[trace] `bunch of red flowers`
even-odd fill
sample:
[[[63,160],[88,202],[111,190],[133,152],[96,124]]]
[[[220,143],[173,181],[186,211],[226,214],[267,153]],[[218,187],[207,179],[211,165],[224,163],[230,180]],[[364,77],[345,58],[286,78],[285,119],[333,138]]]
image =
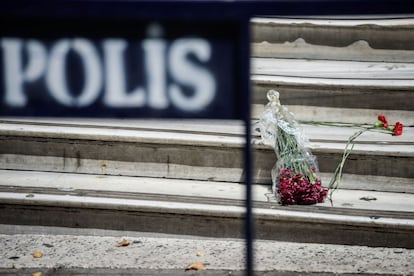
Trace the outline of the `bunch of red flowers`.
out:
[[[280,202],[284,205],[291,205],[296,204],[301,205],[305,205],[319,203],[323,203],[328,193],[328,189],[322,187],[320,178],[317,178],[314,184],[311,183],[308,178],[303,175],[299,173],[295,173],[289,168],[281,168],[279,176],[279,183],[278,187],[277,192],[280,196]]]
[[[378,115],[378,121],[376,124],[377,127],[381,127],[393,132],[393,135],[396,136],[402,135],[403,131],[403,124],[399,122],[396,122],[394,126],[389,126],[388,122],[386,118],[383,114],[379,114],[381,115]]]
[[[322,187],[320,178],[316,178],[315,170],[310,171],[308,176],[303,170],[297,169],[285,162],[283,167],[279,172],[277,190],[277,194],[279,194],[279,201],[284,205],[292,205],[296,204],[301,205],[305,205],[319,203],[323,203],[328,193],[328,189]],[[329,185],[331,192],[338,187],[342,177],[342,169],[346,159],[352,149],[353,141],[367,130],[378,129],[390,131],[395,136],[400,136],[403,132],[403,127],[402,123],[398,122],[390,126],[385,116],[380,114],[377,122],[374,126],[362,129],[351,136],[348,140],[342,162],[338,166],[332,179]],[[282,143],[280,151],[287,145]],[[291,148],[290,152],[295,152]],[[286,138],[281,141],[279,142],[284,142]],[[310,179],[312,174],[312,182]]]

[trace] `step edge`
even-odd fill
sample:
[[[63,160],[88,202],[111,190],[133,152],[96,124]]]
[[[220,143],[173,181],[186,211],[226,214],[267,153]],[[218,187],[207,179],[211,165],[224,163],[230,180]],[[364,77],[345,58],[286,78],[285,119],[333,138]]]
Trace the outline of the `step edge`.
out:
[[[337,19],[333,18],[325,19],[305,18],[269,17],[254,17],[250,20],[252,25],[278,25],[291,26],[293,27],[298,26],[317,26],[321,27],[326,26],[332,27],[355,28],[355,27],[366,28],[374,26],[377,27],[391,27],[410,28],[414,28],[414,18],[411,16],[407,16],[403,18],[399,18],[369,19]]]
[[[318,78],[295,76],[284,76],[268,75],[254,74],[251,78],[253,85],[267,85],[271,84],[295,86],[300,87],[308,86],[317,87],[324,87],[324,89],[328,88],[345,87],[349,89],[353,89],[358,88],[359,90],[364,89],[395,91],[406,91],[411,92],[414,87],[414,80],[397,80],[393,79],[369,80],[329,78]]]
[[[260,42],[251,42],[252,52],[252,58],[273,58],[322,60],[335,61],[354,61],[373,62],[396,63],[409,63],[414,62],[413,50],[391,49],[377,49],[373,48],[364,40],[358,40],[346,46],[336,46],[322,45],[309,43],[301,37],[292,42],[276,43],[272,43],[265,40]]]
[[[0,124],[0,136],[11,137],[23,137],[51,139],[88,140],[98,141],[119,142],[150,144],[161,144],[195,146],[195,142],[199,147],[221,147],[242,149],[245,143],[243,135],[235,136],[200,134],[186,134],[169,131],[158,131],[154,130],[142,131],[136,131],[124,130],[122,135],[119,134],[115,135],[111,129],[72,127],[60,127],[14,124]],[[368,154],[392,156],[404,156],[409,157],[414,156],[414,152],[413,143],[409,142],[394,144],[391,142],[386,144],[366,142],[362,143],[357,142],[352,154]],[[310,139],[309,146],[311,150],[316,152],[331,153],[343,152],[344,147],[346,140],[335,141],[329,140],[320,141]],[[254,144],[256,150],[273,150],[271,146],[256,142]]]
[[[30,124],[24,124],[2,123],[0,126],[0,136],[36,137],[41,138],[81,140],[91,140],[119,142],[125,142],[153,144],[165,143],[183,145],[194,145],[194,142],[198,142],[200,146],[233,147],[241,148],[244,144],[244,138],[241,136],[218,135],[201,133],[196,134],[190,133],[191,134],[169,131],[161,131],[154,129],[137,130],[123,129],[116,129],[114,134],[114,129],[108,129],[96,127],[68,126],[46,126]]]
[[[33,194],[33,197],[27,198],[27,194],[0,192],[0,196],[1,204],[18,205],[37,205],[53,207],[57,206],[70,208],[72,207],[92,209],[114,209],[122,211],[140,211],[156,213],[164,213],[203,216],[224,217],[242,219],[245,213],[245,208],[237,206],[209,205],[205,204],[169,202],[138,200],[73,196],[66,195],[60,196],[41,194]],[[344,215],[297,211],[272,209],[252,208],[256,219],[263,220],[271,220],[297,222],[322,223],[337,225],[349,225],[371,227],[375,228],[390,227],[394,230],[414,231],[414,219],[408,219],[386,218],[371,216]]]

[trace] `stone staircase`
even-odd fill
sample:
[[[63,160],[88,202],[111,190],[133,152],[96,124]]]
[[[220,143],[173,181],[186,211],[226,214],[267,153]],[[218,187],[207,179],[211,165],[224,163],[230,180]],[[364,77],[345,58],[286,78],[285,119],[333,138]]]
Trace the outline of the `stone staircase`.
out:
[[[252,43],[253,125],[257,120],[266,102],[266,91],[276,88],[281,94],[281,100],[303,124],[304,132],[309,138],[312,151],[318,158],[323,183],[327,183],[340,159],[348,138],[357,128],[314,125],[308,122],[325,122],[374,124],[379,113],[386,115],[390,122],[400,121],[405,125],[404,134],[398,137],[378,132],[368,132],[358,138],[352,154],[346,164],[343,182],[333,196],[333,201],[311,206],[279,206],[270,192],[270,171],[276,161],[273,148],[255,143],[254,196],[257,238],[301,242],[331,243],[414,248],[414,64],[414,19],[384,19],[380,20],[256,18],[252,20]],[[244,196],[243,169],[244,125],[238,121],[76,120],[62,119],[0,118],[0,223],[112,229],[221,237],[242,237]]]

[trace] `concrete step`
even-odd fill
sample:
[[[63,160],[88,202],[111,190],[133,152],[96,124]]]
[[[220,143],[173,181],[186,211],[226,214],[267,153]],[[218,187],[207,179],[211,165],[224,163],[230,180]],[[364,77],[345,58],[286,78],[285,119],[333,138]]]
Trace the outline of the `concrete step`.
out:
[[[0,224],[51,226],[79,228],[90,228],[191,235],[226,238],[243,238],[244,201],[243,197],[244,185],[216,182],[130,177],[20,171],[1,171],[0,188]],[[414,248],[412,236],[414,232],[414,194],[350,190],[338,190],[333,196],[333,206],[330,202],[309,206],[280,206],[272,199],[268,185],[254,185],[254,209],[257,239],[302,242]]]
[[[0,169],[87,173],[105,175],[118,175],[234,182],[243,182],[243,162],[242,153],[244,145],[243,126],[241,122],[181,121],[130,121],[124,124],[120,121],[102,121],[101,124],[54,121],[3,121],[0,125]],[[349,158],[344,169],[344,173],[412,179],[408,183],[414,178],[414,128],[406,127],[402,136],[393,136],[388,133],[374,132],[365,133],[357,140],[352,154]],[[304,125],[304,132],[310,139],[309,146],[317,157],[321,172],[332,174],[340,160],[347,140],[357,129],[340,127]],[[255,144],[254,183],[270,184],[270,171],[276,160],[274,150],[267,145]]]
[[[293,97],[290,101],[293,105],[286,105],[289,111],[293,113],[296,119],[300,121],[309,123],[316,122],[329,122],[336,123],[359,124],[372,125],[379,114],[384,114],[390,122],[402,122],[405,126],[410,127],[414,126],[414,120],[413,111],[401,110],[368,109],[352,108],[342,108],[314,106],[295,105]],[[259,118],[264,109],[264,105],[256,105],[255,112],[255,118]],[[283,98],[286,98],[286,93]],[[342,98],[346,100],[346,97]]]
[[[31,275],[36,272],[40,272],[44,275],[163,275],[168,276],[195,275],[245,275],[244,241],[239,239],[209,238],[197,236],[173,235],[161,235],[157,233],[148,233],[125,231],[113,231],[93,229],[75,229],[56,227],[41,227],[9,225],[0,225],[0,241],[2,245],[0,271],[0,275]],[[414,270],[412,259],[414,253],[412,249],[338,245],[272,241],[268,240],[256,240],[255,245],[255,275],[280,275],[284,276],[305,275],[408,275]],[[185,271],[186,266],[198,261],[205,265],[205,271]],[[42,251],[45,257],[36,259],[32,257],[33,251]],[[124,247],[115,247],[123,239],[127,239],[131,245]]]
[[[414,27],[414,17],[398,18],[377,18],[373,19],[351,18],[346,19],[330,18],[321,19],[310,18],[266,17],[268,18],[255,18],[252,20],[253,36],[253,41],[283,42],[295,40],[299,36],[313,44],[319,45],[345,46],[355,41],[360,40],[367,40],[374,48],[381,49],[407,49],[414,50],[412,43],[414,38],[410,35]]]
[[[413,112],[414,93],[414,53],[412,33],[414,29],[414,18],[349,18],[256,18],[252,20],[253,39],[252,79],[254,89],[253,100],[255,104],[265,104],[267,100],[265,95],[270,88],[280,91],[282,104],[293,106],[296,117],[306,121],[310,117],[319,121],[329,121],[333,118],[337,121],[347,120],[348,116],[343,116],[343,109],[351,110],[352,120],[361,120],[361,115],[371,111],[382,113],[385,111],[412,118],[411,114],[404,115],[404,111]]]
[[[329,60],[338,60],[347,61],[352,60],[356,61],[379,62],[414,62],[413,50],[378,49],[373,48],[364,40],[359,40],[348,45],[340,47],[321,45],[316,45],[309,43],[302,38],[298,38],[292,42],[287,41],[283,43],[270,43],[266,41],[252,43],[252,56],[255,57],[278,58],[306,59]]]
[[[293,105],[304,106],[304,110],[297,115],[303,117],[311,114],[309,107],[337,108],[334,113],[341,114],[341,108],[362,109],[373,109],[386,111],[390,110],[399,111],[414,111],[414,63],[395,63],[347,61],[293,59],[271,58],[252,58],[252,81],[254,86],[253,103],[258,104],[265,104],[267,91],[274,88],[280,92],[281,102],[286,105]],[[322,121],[329,120],[330,116],[325,116]]]

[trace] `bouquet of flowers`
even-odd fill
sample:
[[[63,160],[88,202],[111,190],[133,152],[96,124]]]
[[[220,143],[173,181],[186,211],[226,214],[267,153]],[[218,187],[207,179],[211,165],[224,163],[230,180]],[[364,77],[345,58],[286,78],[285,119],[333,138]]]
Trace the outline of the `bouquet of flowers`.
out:
[[[323,202],[327,196],[328,190],[322,187],[320,178],[317,177],[318,168],[315,156],[313,156],[310,150],[305,146],[307,139],[303,134],[301,128],[287,108],[281,105],[279,99],[279,94],[276,90],[271,90],[266,94],[269,101],[258,123],[258,129],[261,134],[263,142],[272,146],[276,152],[277,161],[272,171],[272,189],[281,204],[285,205],[290,204],[311,204]]]
[[[260,132],[263,142],[273,147],[276,153],[277,161],[272,171],[272,189],[281,204],[287,205],[296,204],[307,204],[322,203],[328,195],[328,189],[322,187],[320,178],[317,176],[318,170],[316,159],[305,145],[307,144],[308,140],[303,134],[301,128],[287,108],[281,105],[278,91],[271,90],[266,94],[269,101],[258,123],[258,131]],[[327,186],[330,191],[330,199],[332,203],[332,192],[336,190],[339,186],[342,178],[343,168],[347,159],[355,145],[354,141],[361,135],[367,131],[375,130],[388,132],[395,136],[400,136],[403,132],[403,124],[397,121],[394,126],[389,125],[385,115],[379,114],[377,122],[373,125],[369,126],[350,124],[339,124],[343,127],[359,127],[360,129],[349,137],[344,150],[341,161],[338,165],[330,182]],[[312,124],[339,126],[338,124],[332,123],[324,123],[320,122]]]

